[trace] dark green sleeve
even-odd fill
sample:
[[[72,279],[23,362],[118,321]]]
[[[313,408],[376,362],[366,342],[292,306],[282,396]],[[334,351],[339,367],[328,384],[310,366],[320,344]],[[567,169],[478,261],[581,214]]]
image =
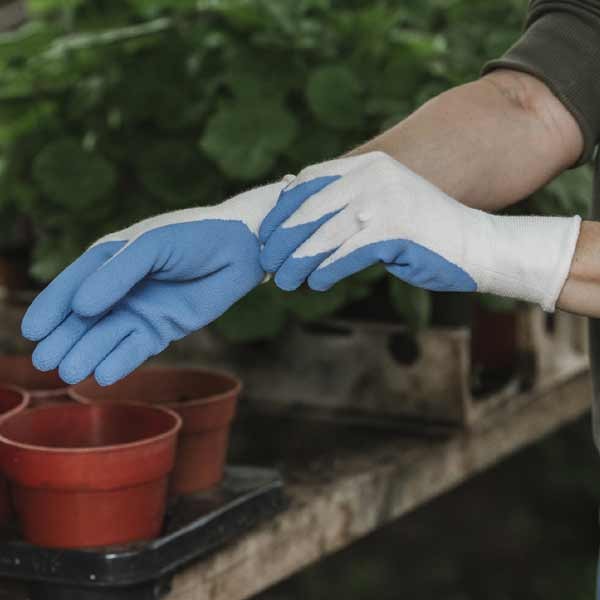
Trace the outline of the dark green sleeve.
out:
[[[485,65],[483,74],[499,68],[506,68],[526,72],[542,80],[564,104],[578,122],[583,132],[585,144],[583,153],[577,164],[589,161],[600,138],[600,0],[531,0],[525,30],[522,36],[507,52],[503,57],[492,61]]]

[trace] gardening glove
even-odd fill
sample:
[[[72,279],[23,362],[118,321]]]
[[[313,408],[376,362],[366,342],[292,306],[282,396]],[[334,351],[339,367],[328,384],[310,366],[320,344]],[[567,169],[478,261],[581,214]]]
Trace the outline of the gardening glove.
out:
[[[325,291],[341,280],[375,263],[382,262],[390,273],[413,285],[435,291],[479,291],[539,303],[546,311],[552,311],[568,274],[580,227],[580,218],[498,216],[470,208],[456,201],[427,181],[384,153],[373,152],[363,155],[339,159],[308,167],[283,191],[277,204],[264,220],[260,229],[260,238],[264,246],[260,257],[264,271],[275,272],[275,283],[284,290],[296,290],[305,280],[313,290]]]
[[[130,373],[149,357],[162,351],[170,343],[210,323],[261,282],[265,276],[259,261],[258,228],[263,218],[275,204],[287,180],[266,185],[239,195],[217,206],[181,210],[146,219],[118,232],[103,237],[67,268],[33,301],[22,322],[23,336],[38,343],[33,355],[34,366],[43,371],[58,368],[63,380],[72,385],[94,373],[99,384],[108,385]]]

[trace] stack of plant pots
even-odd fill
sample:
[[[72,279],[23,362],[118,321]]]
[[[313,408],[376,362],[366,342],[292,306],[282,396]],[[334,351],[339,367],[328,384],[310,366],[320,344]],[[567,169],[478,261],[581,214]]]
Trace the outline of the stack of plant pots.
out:
[[[30,358],[13,356],[0,358],[0,379],[17,385],[0,387],[0,523],[18,522],[25,541],[48,548],[93,548],[126,544],[156,538],[161,532],[168,501],[184,495],[195,495],[216,489],[223,477],[230,430],[241,385],[235,377],[224,373],[194,369],[160,368],[141,369],[113,386],[102,388],[91,379],[71,388],[64,387],[56,373],[41,374],[28,366]]]
[[[29,355],[0,355],[0,382],[6,382],[28,392],[30,406],[34,407],[68,401],[67,385],[60,378],[57,371],[43,372],[36,369],[33,365]]]
[[[228,374],[210,370],[173,368],[167,367],[148,367],[137,371],[110,387],[101,387],[92,378],[69,389],[70,396],[80,403],[97,405],[131,403],[164,407],[178,414],[182,421],[176,462],[171,480],[171,490],[174,495],[195,493],[209,489],[218,484],[222,477],[228,447],[230,426],[234,416],[238,397],[241,390],[241,383],[234,377]]]

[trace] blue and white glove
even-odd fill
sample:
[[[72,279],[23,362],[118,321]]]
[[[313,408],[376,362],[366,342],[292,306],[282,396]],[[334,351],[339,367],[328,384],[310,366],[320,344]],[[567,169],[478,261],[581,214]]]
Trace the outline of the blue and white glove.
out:
[[[580,218],[528,217],[497,216],[467,207],[448,196],[433,185],[384,153],[372,153],[335,160],[306,168],[283,192],[275,208],[267,216],[260,227],[260,239],[264,245],[260,260],[266,272],[275,272],[275,283],[284,290],[296,290],[305,280],[313,290],[325,291],[339,281],[377,262],[382,262],[390,273],[415,286],[438,291],[475,291],[491,293],[538,303],[546,310],[552,311],[568,274],[580,228]]]
[[[247,191],[217,206],[186,209],[153,217],[100,239],[53,281],[31,304],[22,322],[22,334],[30,340],[39,341],[33,355],[34,366],[43,371],[59,368],[60,375],[69,384],[77,383],[93,373],[101,385],[109,385],[131,372],[149,357],[162,351],[170,343],[210,323],[261,282],[265,276],[259,261],[258,229],[263,217],[274,206],[286,180]]]

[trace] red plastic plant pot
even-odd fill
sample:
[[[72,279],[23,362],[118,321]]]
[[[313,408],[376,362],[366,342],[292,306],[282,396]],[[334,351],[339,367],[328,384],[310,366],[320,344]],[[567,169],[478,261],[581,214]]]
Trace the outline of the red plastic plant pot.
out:
[[[19,389],[7,386],[0,386],[0,422],[22,411],[28,406],[29,398],[27,394]],[[9,522],[13,514],[11,501],[7,483],[4,477],[0,475],[0,525],[4,525]]]
[[[22,525],[25,538],[35,544],[48,547],[77,548],[117,545],[154,538],[160,533],[165,510],[169,475],[174,464],[178,432],[182,421],[174,412],[158,407],[134,405],[82,405],[74,403],[41,407],[20,413],[0,422],[0,454],[4,471],[10,482],[14,503]]]
[[[30,407],[69,401],[67,386],[60,378],[57,370],[46,372],[39,371],[33,366],[30,355],[0,355],[0,381],[20,388],[28,392],[30,399]]]
[[[69,389],[69,393],[75,399],[83,403],[116,402],[132,402],[165,406],[182,416],[183,425],[180,437],[176,463],[171,482],[171,491],[174,495],[189,494],[210,489],[222,480],[229,441],[229,433],[241,387],[240,381],[232,375],[211,370],[161,367],[149,367],[139,370],[112,386],[101,387],[91,378]]]

